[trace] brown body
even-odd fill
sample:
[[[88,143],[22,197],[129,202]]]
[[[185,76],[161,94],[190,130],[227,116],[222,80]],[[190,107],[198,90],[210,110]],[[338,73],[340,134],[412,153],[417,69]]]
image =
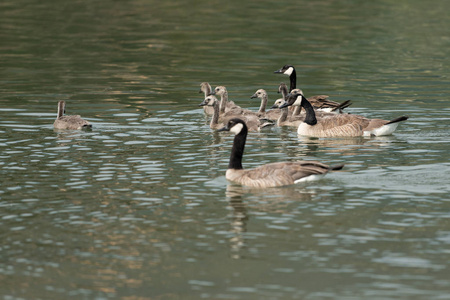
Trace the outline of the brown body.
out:
[[[218,131],[230,131],[235,134],[228,167],[226,174],[226,179],[239,184],[252,187],[263,188],[289,185],[322,177],[331,170],[338,170],[344,166],[342,165],[331,167],[316,161],[306,161],[284,162],[271,163],[252,169],[244,169],[242,166],[242,159],[244,151],[248,129],[244,121],[238,118],[234,118],[229,120],[226,126]]]
[[[300,91],[294,91],[289,94],[287,101],[280,108],[293,105],[302,107],[306,110],[304,122],[299,125],[297,132],[300,135],[316,137],[342,137],[371,136],[379,136],[390,135],[397,127],[400,122],[408,119],[408,116],[402,116],[389,121],[380,119],[369,119],[363,116],[348,114],[337,114],[321,118],[316,118],[316,112],[311,104]]]
[[[228,93],[226,87],[222,86],[218,86],[210,93],[213,95],[218,95],[221,97],[220,104],[220,114],[222,114],[231,110],[235,112],[239,110],[243,110],[242,108],[237,105],[232,101],[229,101],[228,97]]]
[[[74,130],[87,129],[92,128],[92,125],[87,121],[83,119],[78,115],[64,115],[65,109],[65,101],[59,101],[58,104],[58,110],[57,117],[53,125],[55,129],[65,129]]]
[[[226,179],[242,185],[261,188],[291,185],[300,182],[310,176],[315,175],[319,178],[329,172],[330,168],[329,166],[316,161],[300,161],[296,162],[280,162],[267,164],[253,169],[228,169],[226,173]]]
[[[215,129],[222,128],[230,119],[234,118],[239,117],[245,120],[248,125],[248,131],[258,131],[267,125],[259,119],[256,115],[248,114],[243,113],[242,109],[234,108],[227,111],[221,114],[220,111],[220,105],[218,99],[213,95],[209,95],[211,96],[206,97],[204,101],[199,106],[208,106],[213,108],[213,113],[212,118],[210,124],[210,128]]]
[[[261,99],[261,103],[260,107],[258,111],[259,117],[264,118],[271,120],[276,120],[280,117],[281,113],[281,111],[277,109],[272,109],[268,111],[266,111],[266,107],[268,102],[268,97],[267,92],[263,89],[259,89],[250,97],[253,98],[259,98]]]

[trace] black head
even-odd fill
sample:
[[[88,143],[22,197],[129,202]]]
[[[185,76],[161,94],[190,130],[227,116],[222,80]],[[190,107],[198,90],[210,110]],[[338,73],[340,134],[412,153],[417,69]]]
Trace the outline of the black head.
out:
[[[295,105],[296,106],[300,106],[304,97],[300,90],[294,90],[286,96],[286,102],[278,108],[283,108],[289,106]]]
[[[228,121],[228,123],[224,127],[218,130],[219,131],[230,131],[236,134],[236,135],[242,132],[243,131],[247,131],[247,127],[245,123],[242,119],[237,118],[233,118]]]
[[[275,72],[273,73],[282,74],[290,75],[291,72],[292,74],[292,70],[296,70],[295,69],[293,65],[286,65],[284,66],[278,70],[277,71],[273,71]],[[288,72],[289,74],[287,74]]]

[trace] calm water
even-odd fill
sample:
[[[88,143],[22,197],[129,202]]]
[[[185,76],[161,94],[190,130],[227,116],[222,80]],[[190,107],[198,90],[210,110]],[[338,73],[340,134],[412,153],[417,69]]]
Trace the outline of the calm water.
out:
[[[194,1],[184,4],[174,1],[4,1],[0,2],[0,236],[0,294],[3,299],[445,299],[450,299],[450,153],[449,17],[450,1],[396,1],[261,1],[249,5],[239,1]],[[274,101],[278,84],[289,79],[272,73],[286,63],[297,65],[298,84],[307,95],[328,94],[336,101],[354,100],[349,112],[388,120],[406,113],[411,119],[401,124],[393,136],[369,139],[310,139],[297,137],[295,128],[275,128],[249,135],[244,160],[245,167],[283,160],[315,159],[328,163],[346,163],[344,171],[331,173],[321,181],[289,187],[255,190],[229,184],[224,177],[233,136],[211,131],[202,110],[197,107],[203,98],[198,92],[201,81],[227,86],[232,101],[255,110],[260,104],[249,97],[259,88],[265,88]],[[81,114],[94,125],[92,132],[53,131],[57,100],[66,100],[68,114]]]

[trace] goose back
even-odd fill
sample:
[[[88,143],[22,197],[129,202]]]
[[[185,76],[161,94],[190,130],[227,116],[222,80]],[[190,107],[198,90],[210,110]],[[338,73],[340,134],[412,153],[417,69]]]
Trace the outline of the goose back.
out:
[[[83,119],[82,119],[80,115],[64,115],[65,109],[65,101],[59,101],[58,104],[58,108],[57,117],[53,125],[55,129],[79,130],[84,129],[88,129],[92,128],[92,125],[87,121]]]
[[[300,93],[295,92],[290,94],[286,103],[280,107],[291,105],[301,106],[305,109],[306,113],[304,122],[300,124],[297,131],[299,135],[319,137],[341,137],[345,136],[349,137],[362,136],[371,136],[390,135],[397,127],[399,122],[409,119],[405,116],[394,119],[390,121],[378,119],[369,119],[363,116],[347,114],[332,115],[318,119],[316,118],[316,114],[310,102]]]
[[[248,131],[258,131],[268,124],[262,122],[258,116],[250,114],[244,114],[242,109],[235,107],[221,114],[220,113],[220,107],[219,100],[213,95],[209,95],[198,105],[203,106],[208,106],[213,108],[213,114],[210,123],[210,128],[217,129],[223,127],[230,119],[238,117],[243,119],[247,123]]]
[[[220,102],[220,113],[222,114],[225,112],[232,110],[242,109],[242,108],[235,104],[233,101],[229,101],[228,96],[228,92],[225,86],[218,86],[210,93],[213,95],[219,95],[221,99]]]
[[[318,179],[322,177],[330,171],[330,167],[317,161],[298,161],[296,162],[280,162],[267,164],[253,169],[228,169],[226,173],[226,179],[242,185],[261,188],[270,187],[290,185],[298,183],[303,181],[312,180]]]

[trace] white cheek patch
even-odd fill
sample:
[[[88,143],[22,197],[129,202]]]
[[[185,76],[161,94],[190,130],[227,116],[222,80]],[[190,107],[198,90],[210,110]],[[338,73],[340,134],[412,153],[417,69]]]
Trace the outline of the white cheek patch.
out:
[[[232,132],[236,135],[240,133],[243,127],[243,124],[239,123],[235,125],[230,129],[230,132]]]
[[[285,75],[290,76],[292,73],[294,69],[292,68],[294,67],[289,67],[284,73]]]
[[[293,106],[300,106],[303,98],[302,96],[298,96],[294,103],[293,102]]]

